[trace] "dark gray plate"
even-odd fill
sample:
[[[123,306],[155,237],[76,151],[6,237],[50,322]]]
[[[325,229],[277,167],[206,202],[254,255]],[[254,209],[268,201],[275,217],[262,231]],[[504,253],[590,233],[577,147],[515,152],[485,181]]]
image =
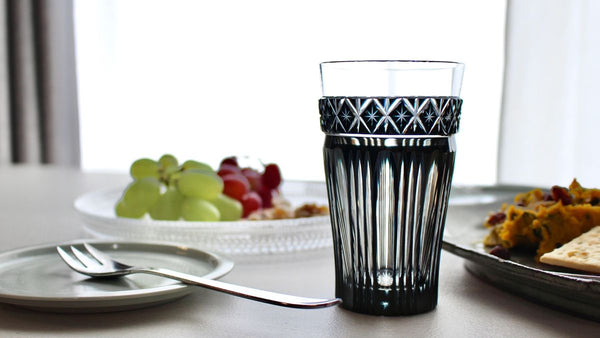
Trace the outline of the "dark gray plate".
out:
[[[498,287],[544,305],[590,319],[600,321],[600,279],[589,279],[578,271],[537,263],[534,258],[535,253],[512,250],[510,260],[505,260],[489,254],[482,242],[488,231],[482,224],[490,212],[499,210],[503,202],[510,202],[517,193],[527,191],[530,187],[499,187],[453,188],[444,236],[443,249],[466,259],[465,268],[476,276]],[[570,273],[574,276],[559,275],[559,273]]]

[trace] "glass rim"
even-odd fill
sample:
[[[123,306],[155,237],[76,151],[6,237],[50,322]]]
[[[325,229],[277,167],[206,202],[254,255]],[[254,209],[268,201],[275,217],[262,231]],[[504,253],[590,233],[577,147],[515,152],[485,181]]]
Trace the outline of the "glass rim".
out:
[[[323,96],[448,96],[446,95],[459,97],[465,65],[460,62],[453,61],[401,60],[393,60],[375,59],[368,60],[327,61],[320,64],[321,86]]]
[[[464,63],[455,61],[433,60],[412,60],[408,59],[404,60],[386,60],[366,59],[364,60],[341,60],[325,61],[320,63],[321,66],[333,65],[331,66],[349,64],[347,65],[356,64],[378,64],[376,63],[385,64],[403,64],[407,65],[409,64],[420,65],[418,64],[427,65],[446,65],[442,68],[448,68],[448,69],[464,67]]]

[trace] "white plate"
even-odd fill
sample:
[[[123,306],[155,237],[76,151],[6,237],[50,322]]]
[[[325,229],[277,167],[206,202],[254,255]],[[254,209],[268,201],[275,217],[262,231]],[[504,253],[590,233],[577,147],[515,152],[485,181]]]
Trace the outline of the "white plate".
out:
[[[75,208],[81,216],[86,231],[96,237],[105,239],[154,240],[173,242],[201,248],[208,251],[231,255],[252,255],[284,253],[320,249],[332,246],[329,216],[319,216],[307,218],[260,221],[210,222],[158,221],[149,218],[137,219],[120,218],[115,215],[114,206],[122,194],[123,188],[117,188],[92,192],[77,198],[74,204]],[[327,205],[327,195],[325,182],[285,181],[281,188],[282,195],[296,207],[304,203],[315,203]]]
[[[56,250],[56,245],[47,245],[20,249],[0,254],[0,302],[12,304],[41,310],[59,312],[103,312],[123,310],[143,307],[162,303],[182,297],[192,292],[195,288],[170,279],[144,274],[136,274],[114,279],[94,279],[71,270],[61,259]],[[92,241],[95,247],[126,263],[144,266],[158,266],[209,278],[216,279],[228,273],[233,268],[233,263],[210,253],[181,246],[153,243],[105,242]]]

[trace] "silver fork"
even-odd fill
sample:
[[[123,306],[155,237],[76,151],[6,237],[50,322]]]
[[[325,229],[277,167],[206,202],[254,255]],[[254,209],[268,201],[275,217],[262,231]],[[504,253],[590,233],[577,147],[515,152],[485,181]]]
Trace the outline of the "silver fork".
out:
[[[329,307],[340,303],[341,299],[337,298],[333,299],[322,299],[301,297],[282,294],[236,285],[161,268],[143,267],[139,267],[131,266],[115,260],[87,243],[82,243],[87,253],[87,255],[73,246],[69,246],[73,256],[69,254],[61,247],[57,245],[57,251],[65,263],[74,270],[80,273],[93,277],[114,277],[137,273],[143,273],[161,276],[177,280],[187,284],[199,286],[244,298],[280,306],[305,309]]]

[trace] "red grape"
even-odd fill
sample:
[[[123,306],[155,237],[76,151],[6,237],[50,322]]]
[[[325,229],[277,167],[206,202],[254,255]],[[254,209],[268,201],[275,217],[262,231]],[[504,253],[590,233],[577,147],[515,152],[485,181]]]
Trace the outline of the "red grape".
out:
[[[247,178],[253,191],[260,191],[262,187],[262,183],[261,174],[257,171],[251,168],[243,168],[241,171],[243,175]]]
[[[225,158],[221,161],[221,165],[225,164],[232,165],[236,167],[239,167],[237,160],[238,159],[234,156],[230,156],[232,157],[227,157]]]
[[[244,195],[246,195],[250,190],[250,186],[247,179],[243,176],[238,174],[230,174],[222,176],[224,186],[223,190],[223,194],[224,194],[239,201],[241,201]]]
[[[219,167],[219,169],[217,173],[220,177],[223,177],[227,175],[233,174],[237,175],[241,174],[241,173],[240,169],[236,166],[230,164],[224,163]]]
[[[256,192],[252,191],[244,195],[241,201],[243,208],[243,217],[245,218],[253,212],[261,208],[262,206],[262,199]]]
[[[281,174],[279,168],[276,164],[268,164],[265,168],[264,172],[262,175],[262,183],[268,188],[272,189],[276,189],[280,184],[282,180],[281,178]]]
[[[263,208],[269,208],[273,207],[272,201],[273,197],[277,193],[276,190],[270,189],[265,186],[263,186],[257,193],[259,194],[263,202]]]
[[[227,157],[222,160],[218,171],[218,175],[223,178],[224,186],[223,194],[238,200],[242,203],[244,211],[243,217],[247,217],[251,213],[262,208],[269,208],[273,207],[273,197],[278,194],[277,188],[281,185],[282,179],[279,167],[273,163],[266,165],[263,172],[250,167],[240,168],[236,157]]]

